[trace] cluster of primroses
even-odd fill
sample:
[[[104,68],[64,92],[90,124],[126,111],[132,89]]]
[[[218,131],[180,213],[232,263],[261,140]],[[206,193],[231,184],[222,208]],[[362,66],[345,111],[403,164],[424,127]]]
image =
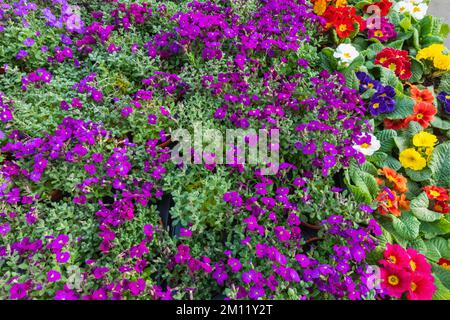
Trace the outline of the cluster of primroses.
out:
[[[438,110],[434,104],[435,98],[430,90],[426,88],[422,90],[416,86],[410,86],[410,94],[413,99],[415,103],[412,114],[404,119],[393,120],[387,119],[384,120],[384,125],[386,129],[393,129],[397,130],[406,128],[412,120],[413,121],[418,122],[424,129],[428,128],[435,115],[438,113]]]
[[[406,193],[408,190],[407,184],[407,180],[404,176],[389,167],[385,167],[379,170],[381,177],[377,179],[378,184],[384,188],[377,197],[376,200],[378,204],[378,209],[379,213],[383,215],[392,214],[395,216],[400,216],[402,212],[398,209],[409,210],[410,206],[410,201],[406,199]]]
[[[357,72],[356,75],[359,81],[359,92],[362,94],[370,90],[374,92],[370,99],[369,104],[369,110],[372,116],[377,116],[383,113],[390,113],[394,111],[396,103],[395,100],[396,93],[394,88],[390,86],[383,86],[380,81],[374,80],[369,74],[362,72]]]
[[[406,297],[410,300],[431,300],[434,292],[436,288],[434,284],[434,279],[431,273],[431,266],[423,255],[414,249],[410,248],[406,249],[397,244],[388,244],[383,254],[384,259],[378,262],[381,266],[381,285],[385,294],[397,298],[401,298],[406,292]]]

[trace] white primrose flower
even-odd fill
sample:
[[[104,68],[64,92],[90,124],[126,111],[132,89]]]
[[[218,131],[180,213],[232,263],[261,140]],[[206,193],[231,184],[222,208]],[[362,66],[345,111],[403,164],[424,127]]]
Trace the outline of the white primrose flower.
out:
[[[407,0],[405,1],[409,2],[414,5],[417,5],[424,2],[424,0]]]
[[[428,9],[428,5],[424,3],[421,3],[414,6],[411,12],[411,14],[416,20],[420,20],[424,18]]]
[[[359,56],[359,53],[353,45],[349,44],[340,44],[336,49],[336,50],[333,55],[336,59],[340,59],[342,62],[350,64],[355,58]]]
[[[353,148],[358,151],[367,156],[373,155],[376,151],[380,149],[381,145],[379,140],[372,134],[369,134],[369,135],[371,139],[370,143],[363,143],[359,145],[357,144],[354,145]]]
[[[396,3],[393,8],[396,12],[404,14],[407,13],[411,13],[413,9],[414,5],[411,2],[407,1],[401,1],[397,3]]]

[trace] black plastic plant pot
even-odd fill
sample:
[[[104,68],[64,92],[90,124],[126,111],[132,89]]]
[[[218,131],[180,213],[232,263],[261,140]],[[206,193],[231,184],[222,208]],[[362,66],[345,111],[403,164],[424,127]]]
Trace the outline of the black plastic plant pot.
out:
[[[170,214],[170,210],[175,204],[172,196],[169,192],[163,195],[162,199],[157,202],[157,209],[159,213],[164,229],[168,230],[170,237],[180,236],[181,224],[174,225]]]
[[[317,237],[319,229],[315,228],[314,224],[309,226],[313,226],[313,228],[307,226],[309,225],[303,222],[302,222],[301,225],[300,225],[302,238],[306,241]]]
[[[342,168],[340,171],[333,175],[333,179],[335,186],[345,190],[347,189],[347,187],[345,183],[344,176],[344,171]]]

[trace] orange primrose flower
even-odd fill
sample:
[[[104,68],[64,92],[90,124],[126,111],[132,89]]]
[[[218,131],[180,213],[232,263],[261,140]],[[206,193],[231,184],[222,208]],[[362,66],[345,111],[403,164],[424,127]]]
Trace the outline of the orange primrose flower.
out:
[[[409,118],[408,116],[409,121],[414,121],[418,122],[421,126],[425,128],[429,127],[430,123],[433,119],[435,114],[437,113],[437,109],[435,108],[433,104],[425,102],[418,102],[414,107],[414,113]]]
[[[376,201],[377,201],[379,205],[378,209],[381,215],[386,215],[390,213],[397,217],[401,216],[401,212],[398,207],[399,205],[399,199],[395,192],[396,191],[393,191],[388,188],[384,188],[384,190],[377,196]]]
[[[427,89],[421,90],[416,86],[414,85],[412,85],[410,90],[412,98],[418,103],[420,102],[424,102],[433,104],[434,100],[434,97],[430,90]]]
[[[410,209],[410,201],[406,199],[406,195],[404,194],[402,194],[399,199],[398,201],[399,203],[399,207],[406,211],[409,211]]]
[[[393,185],[393,187],[396,191],[400,193],[404,193],[408,191],[407,184],[407,179],[402,175],[398,173],[394,170],[388,167],[385,167],[381,169],[380,168],[379,173],[385,176],[390,185]]]

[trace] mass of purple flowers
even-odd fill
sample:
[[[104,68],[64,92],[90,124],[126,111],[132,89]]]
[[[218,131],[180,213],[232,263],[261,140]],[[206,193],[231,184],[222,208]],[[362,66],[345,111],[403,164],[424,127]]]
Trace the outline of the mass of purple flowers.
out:
[[[111,1],[84,7],[65,0],[46,1],[47,6],[22,0],[8,4],[0,0],[0,46],[8,48],[0,78],[0,149],[0,260],[0,298],[11,299],[103,300],[116,299],[371,299],[377,292],[368,258],[377,245],[380,228],[367,210],[358,209],[355,201],[334,179],[353,162],[364,163],[365,156],[352,147],[369,141],[370,124],[363,117],[366,112],[360,95],[372,89],[369,110],[373,115],[393,112],[395,91],[359,72],[360,91],[346,87],[343,75],[322,70],[313,41],[320,41],[320,17],[314,14],[311,5],[303,0],[250,1],[254,10],[220,1],[140,2],[129,4]],[[280,152],[279,171],[264,176],[261,167],[232,161],[225,165],[214,163],[215,153],[191,154],[212,160],[200,168],[170,161],[175,142],[169,136],[174,128],[186,128],[195,120],[213,124],[216,129],[280,129],[281,141],[270,148]],[[173,201],[193,215],[181,218],[173,211],[164,216],[165,205]],[[14,44],[9,39],[16,38],[19,29],[28,35]],[[443,93],[440,98],[447,111],[449,96]],[[218,215],[224,216],[225,224],[214,223]]]

